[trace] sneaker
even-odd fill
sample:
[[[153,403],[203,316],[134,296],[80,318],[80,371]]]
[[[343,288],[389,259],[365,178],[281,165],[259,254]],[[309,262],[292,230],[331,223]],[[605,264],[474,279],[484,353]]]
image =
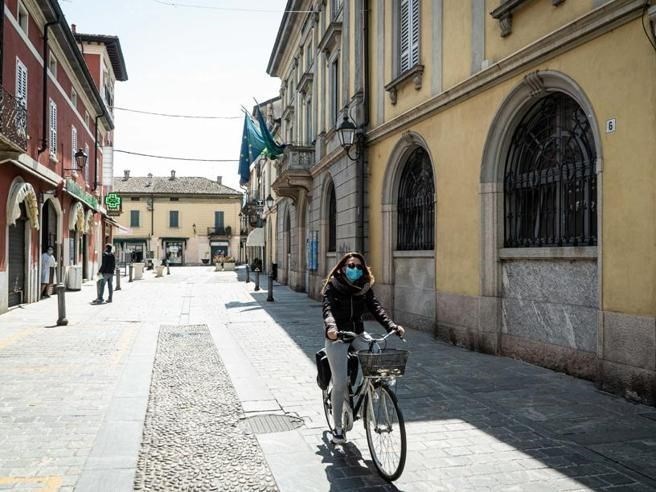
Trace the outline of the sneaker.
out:
[[[335,444],[342,444],[346,442],[346,438],[344,433],[343,430],[335,430],[334,432],[333,430],[332,443]]]

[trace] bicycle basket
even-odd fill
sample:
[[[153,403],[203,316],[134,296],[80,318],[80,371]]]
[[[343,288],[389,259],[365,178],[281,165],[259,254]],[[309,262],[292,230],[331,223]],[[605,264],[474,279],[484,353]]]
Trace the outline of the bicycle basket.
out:
[[[364,377],[380,377],[401,376],[404,374],[409,352],[405,350],[389,349],[382,352],[375,353],[364,351],[357,353]]]

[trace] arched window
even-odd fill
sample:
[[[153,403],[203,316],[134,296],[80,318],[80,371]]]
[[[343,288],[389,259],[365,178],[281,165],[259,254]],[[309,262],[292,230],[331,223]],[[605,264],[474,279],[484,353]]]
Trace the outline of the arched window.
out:
[[[337,221],[336,200],[336,195],[335,191],[334,184],[331,183],[329,190],[328,207],[328,252],[336,252],[336,225]]]
[[[405,165],[400,180],[398,200],[398,209],[397,250],[430,250],[434,248],[434,186],[432,166],[429,156],[423,148],[419,147],[412,152]]]
[[[591,126],[587,116],[575,100],[565,94],[557,92],[543,98],[531,107],[514,132],[505,165],[504,182],[504,212],[505,222],[504,247],[577,246],[597,245],[596,176],[595,172],[596,154]]]

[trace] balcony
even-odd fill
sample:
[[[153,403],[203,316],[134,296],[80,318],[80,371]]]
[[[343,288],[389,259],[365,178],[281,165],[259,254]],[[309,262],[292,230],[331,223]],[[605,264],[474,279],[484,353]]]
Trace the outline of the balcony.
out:
[[[228,238],[232,236],[232,231],[230,225],[225,227],[207,227],[207,233],[208,237],[221,238]]]
[[[5,151],[12,151],[27,152],[27,109],[12,95],[7,92],[4,88],[0,87],[0,150]]]
[[[310,171],[315,162],[315,156],[314,147],[290,144],[285,147],[284,153],[276,165],[278,169],[278,177],[272,184],[273,188],[278,195],[290,198],[296,203],[301,192],[309,193],[312,186],[312,177]]]

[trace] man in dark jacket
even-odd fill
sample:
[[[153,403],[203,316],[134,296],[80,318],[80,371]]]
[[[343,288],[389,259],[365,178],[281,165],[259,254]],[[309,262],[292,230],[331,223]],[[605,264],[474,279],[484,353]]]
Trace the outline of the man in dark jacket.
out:
[[[108,304],[112,302],[113,290],[113,276],[115,269],[115,256],[112,251],[112,244],[107,244],[103,253],[102,258],[101,266],[99,270],[98,289],[98,298],[92,302],[98,304],[104,303],[103,302],[104,287],[106,282],[108,285],[109,296],[107,300]]]

